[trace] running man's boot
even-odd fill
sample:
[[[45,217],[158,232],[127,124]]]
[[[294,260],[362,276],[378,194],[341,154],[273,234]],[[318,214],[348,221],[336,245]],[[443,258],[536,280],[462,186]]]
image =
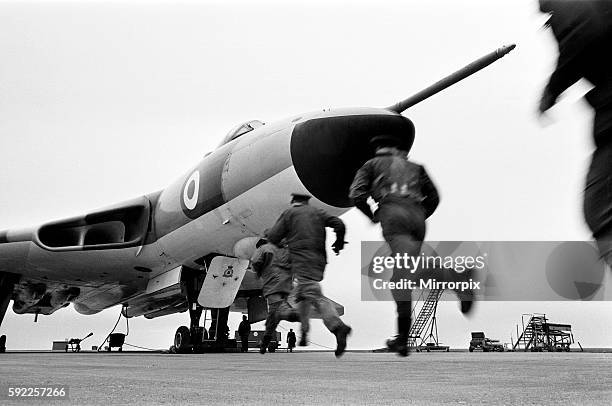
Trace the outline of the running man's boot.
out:
[[[335,351],[335,356],[338,357],[342,356],[345,351],[347,343],[346,341],[349,334],[351,334],[352,328],[347,325],[343,324],[335,329],[333,333],[335,334],[337,342],[337,347]]]

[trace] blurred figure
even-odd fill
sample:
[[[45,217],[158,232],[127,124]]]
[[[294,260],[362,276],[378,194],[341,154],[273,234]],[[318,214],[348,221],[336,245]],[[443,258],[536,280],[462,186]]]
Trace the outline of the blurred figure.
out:
[[[328,214],[322,210],[312,207],[308,203],[310,195],[292,194],[291,207],[283,212],[275,224],[269,231],[267,235],[269,241],[275,244],[280,244],[281,240],[286,239],[289,248],[292,271],[297,280],[296,297],[298,304],[302,329],[302,335],[300,341],[300,346],[307,346],[307,336],[309,329],[309,314],[311,305],[319,312],[327,329],[336,336],[337,347],[335,353],[338,358],[345,352],[347,336],[351,333],[351,328],[343,323],[332,304],[323,296],[320,284],[323,278],[324,270],[327,263],[325,242],[326,238],[326,227],[332,227],[336,235],[336,240],[332,246],[337,256],[344,246],[345,225],[339,218]]]
[[[239,324],[238,333],[241,339],[241,352],[248,352],[248,341],[251,330],[251,327],[246,315],[244,315],[243,314],[241,323]]]
[[[595,112],[593,131],[595,149],[587,176],[584,195],[584,213],[585,219],[597,242],[601,254],[608,264],[612,265],[612,62],[609,54],[612,44],[612,1],[600,0],[539,0],[540,10],[551,15],[547,23],[558,43],[559,53],[556,67],[544,90],[540,101],[539,112],[543,114],[555,104],[560,94],[580,79],[585,78],[595,86],[585,97]]]
[[[0,353],[5,353],[6,351],[6,335],[1,335],[0,338]]]
[[[294,331],[293,333],[293,329],[289,329],[291,330],[287,333],[287,340],[288,348],[289,352],[293,352],[293,348],[295,348],[296,344],[296,336]]]
[[[407,254],[412,257],[419,256],[426,229],[425,220],[434,212],[439,203],[439,196],[436,187],[430,179],[424,167],[408,160],[406,151],[401,150],[402,140],[392,135],[380,135],[372,139],[372,144],[376,150],[375,157],[366,162],[357,172],[351,186],[349,195],[356,207],[374,223],[381,223],[383,235],[391,250],[392,256]],[[397,326],[398,334],[395,340],[388,342],[389,347],[403,357],[408,355],[407,341],[411,323],[411,291],[407,289],[393,289],[392,293],[397,309]],[[446,269],[428,270],[426,275],[412,274],[404,269],[395,268],[390,281],[397,282],[403,279],[434,278],[439,281],[451,281],[466,280],[469,274],[458,274]],[[467,313],[472,307],[472,292],[464,293],[461,308],[463,313]],[[369,196],[379,205],[374,215],[367,201]]]
[[[267,302],[268,310],[268,315],[265,324],[265,331],[264,336],[260,344],[260,353],[264,355],[271,340],[275,337],[276,328],[281,320],[295,321],[299,321],[299,317],[296,311],[288,304],[287,299],[293,287],[291,268],[288,249],[284,246],[278,247],[263,238],[256,243],[256,249],[251,259],[251,267],[256,274],[262,281],[262,293]]]

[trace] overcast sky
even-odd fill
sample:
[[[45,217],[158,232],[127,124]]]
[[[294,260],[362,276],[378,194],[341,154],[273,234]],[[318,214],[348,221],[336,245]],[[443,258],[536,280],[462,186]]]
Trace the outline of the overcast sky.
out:
[[[442,203],[428,225],[428,240],[588,240],[590,236],[581,215],[583,181],[591,148],[590,131],[591,113],[580,97],[589,85],[579,84],[551,114],[546,126],[535,115],[540,90],[554,64],[556,49],[550,33],[540,29],[543,21],[535,0],[369,1],[217,1],[154,2],[150,1],[0,2],[0,159],[4,169],[0,174],[0,229],[17,228],[75,215],[164,188],[215,147],[230,128],[251,118],[268,122],[320,108],[356,106],[389,106],[503,44],[517,42],[518,48],[505,58],[458,85],[405,112],[416,124],[417,134],[411,157],[425,165],[441,191]],[[466,348],[472,331],[485,331],[488,336],[508,342],[522,313],[544,312],[554,321],[573,324],[576,339],[588,347],[610,346],[612,315],[609,303],[566,302],[506,303],[481,303],[470,320],[460,315],[456,303],[441,303],[437,323],[442,343]],[[381,239],[380,232],[353,210],[342,217],[347,224],[349,246],[339,257],[331,257],[323,287],[325,294],[346,306],[345,321],[354,327],[350,348],[378,348],[395,330],[393,303],[360,302],[359,241]],[[9,336],[8,347],[49,349],[53,340],[95,334],[87,346],[100,343],[113,325],[120,308],[112,308],[94,316],[81,316],[69,307],[33,323],[33,315],[17,316],[9,310],[0,331]],[[133,318],[127,343],[167,349],[178,326],[189,322],[187,313],[150,320]],[[312,340],[330,347],[335,341],[316,320]]]

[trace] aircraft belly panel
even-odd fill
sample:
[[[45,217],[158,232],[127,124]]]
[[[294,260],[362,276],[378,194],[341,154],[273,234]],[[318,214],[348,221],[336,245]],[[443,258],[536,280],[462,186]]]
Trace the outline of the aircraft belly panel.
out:
[[[174,289],[178,288],[180,292],[181,268],[183,267],[179,266],[150,279],[147,284],[145,292],[147,294],[151,294],[159,292],[163,290]]]
[[[98,283],[113,282],[125,284],[130,284],[149,277],[148,273],[162,269],[165,265],[158,255],[143,255],[139,247],[112,250],[90,251],[74,251],[54,252],[45,250],[36,246],[30,250],[23,275],[27,277],[44,278],[55,281],[92,282]],[[148,250],[154,248],[149,245]]]
[[[24,272],[29,251],[35,245],[31,242],[27,241],[21,241],[23,242],[3,243],[0,244],[0,272],[11,272],[20,274]]]
[[[80,313],[85,314],[96,313],[109,307],[122,303],[127,298],[135,294],[139,289],[135,287],[120,285],[106,285],[96,289],[92,289],[86,297],[77,299],[74,304],[74,308]]]

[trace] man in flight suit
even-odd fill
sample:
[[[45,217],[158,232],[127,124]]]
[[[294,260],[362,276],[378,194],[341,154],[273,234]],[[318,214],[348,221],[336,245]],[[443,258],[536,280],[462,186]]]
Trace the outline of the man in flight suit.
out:
[[[241,352],[248,352],[248,339],[250,334],[251,328],[251,327],[246,315],[244,315],[243,314],[241,323],[239,324],[238,333],[241,339]]]
[[[302,335],[300,341],[300,346],[307,346],[307,336],[309,329],[309,314],[311,305],[319,312],[327,329],[336,336],[337,346],[335,354],[338,358],[344,353],[346,346],[346,339],[352,329],[343,323],[332,304],[322,294],[320,283],[323,278],[324,270],[327,262],[325,242],[326,236],[326,227],[333,228],[336,235],[336,240],[332,246],[337,256],[344,246],[345,225],[339,218],[328,214],[322,210],[313,207],[308,204],[310,196],[301,194],[292,194],[291,207],[283,212],[275,224],[267,233],[269,241],[278,245],[282,239],[286,239],[289,248],[292,270],[297,282],[296,292],[302,328]]]
[[[281,320],[299,321],[299,317],[296,310],[292,309],[288,303],[287,299],[293,287],[293,280],[288,248],[284,247],[278,247],[264,239],[260,239],[256,244],[256,249],[251,259],[251,266],[253,270],[263,283],[262,292],[268,306],[268,315],[265,324],[265,331],[264,336],[260,345],[260,353],[265,354],[268,346],[273,337],[275,337],[276,328]]]
[[[295,348],[296,342],[296,336],[294,331],[293,333],[293,329],[289,329],[291,330],[287,333],[287,340],[288,348],[289,352],[293,352],[293,348]]]
[[[372,143],[376,149],[375,157],[366,162],[357,172],[350,188],[350,197],[357,208],[361,211],[374,223],[380,222],[384,238],[389,245],[393,256],[406,253],[415,257],[419,255],[426,228],[425,221],[435,210],[439,203],[439,196],[436,188],[423,167],[408,160],[406,152],[401,150],[402,144],[401,139],[388,135],[373,137]],[[397,306],[397,323],[398,335],[393,345],[401,356],[408,356],[407,340],[411,323],[411,293],[409,289],[393,289],[392,294]],[[391,281],[396,282],[404,278],[434,278],[439,281],[454,281],[463,280],[467,277],[445,269],[428,270],[426,275],[412,274],[394,268]],[[462,303],[462,312],[467,313],[471,307],[471,293]],[[374,215],[367,201],[368,197],[372,197],[379,205]]]
[[[594,85],[593,89],[587,93],[586,99],[595,111],[593,130],[595,149],[587,176],[584,197],[584,214],[586,221],[596,240],[601,254],[608,264],[612,267],[612,59],[609,55],[612,44],[612,2],[605,0],[540,0],[540,11],[552,14],[546,25],[551,27],[558,44],[559,54],[556,67],[545,88],[540,101],[539,110],[542,114],[555,105],[559,95],[583,77]]]

